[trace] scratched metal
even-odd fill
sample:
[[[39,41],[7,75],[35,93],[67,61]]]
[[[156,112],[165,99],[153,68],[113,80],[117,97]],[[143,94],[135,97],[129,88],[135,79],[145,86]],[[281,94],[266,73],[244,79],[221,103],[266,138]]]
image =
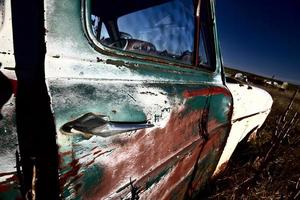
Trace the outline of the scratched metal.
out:
[[[87,112],[99,113],[109,116],[112,121],[149,121],[156,126],[150,129],[122,134],[108,138],[103,138],[95,136],[91,138],[85,138],[81,136],[67,136],[60,133],[58,139],[61,154],[60,179],[64,197],[69,198],[99,199],[104,198],[130,198],[132,194],[132,187],[129,183],[132,179],[134,187],[139,188],[139,197],[144,198],[167,199],[178,192],[176,190],[185,188],[185,192],[181,192],[182,197],[176,195],[176,199],[182,199],[188,191],[192,192],[200,188],[213,172],[218,160],[230,127],[228,121],[230,117],[230,105],[231,97],[227,90],[221,87],[209,88],[204,86],[189,84],[135,83],[128,82],[79,80],[54,80],[48,82],[52,96],[52,101],[57,127]],[[207,128],[208,140],[204,140],[203,132],[205,127],[201,127],[203,111],[207,112]],[[192,175],[196,165],[200,167],[196,173],[205,172],[206,176]],[[191,188],[191,184],[198,184],[199,186]],[[208,98],[215,98],[210,104]],[[214,95],[214,89],[218,92]]]
[[[217,55],[217,68],[215,74],[194,69],[156,63],[140,61],[124,56],[115,51],[105,55],[92,48],[87,40],[88,30],[83,31],[88,25],[82,27],[82,23],[89,23],[83,11],[80,16],[80,1],[66,1],[49,1],[46,5],[47,48],[46,67],[46,74],[47,82],[52,99],[52,105],[56,120],[60,150],[60,180],[63,197],[67,199],[129,199],[138,196],[142,199],[181,199],[190,197],[198,191],[213,173],[222,151],[230,128],[230,122],[232,110],[231,93],[222,85],[220,59]],[[111,121],[131,122],[146,121],[155,124],[153,128],[133,132],[129,132],[106,138],[63,135],[59,130],[62,125],[81,116],[88,112],[94,112],[108,116]],[[83,6],[89,1],[82,1]],[[113,55],[118,54],[122,59]]]
[[[230,128],[230,123],[232,111],[232,97],[228,89],[223,85],[218,45],[216,44],[217,64],[215,73],[207,72],[196,69],[152,62],[152,60],[138,61],[127,56],[122,56],[120,52],[111,52],[105,55],[93,48],[90,43],[85,18],[84,6],[88,1],[73,0],[45,1],[47,51],[45,73],[55,119],[58,137],[60,163],[59,170],[61,190],[63,199],[129,199],[138,196],[142,199],[181,199],[194,196],[209,179],[214,171],[225,144]],[[123,133],[112,137],[104,138],[95,136],[87,137],[80,135],[66,135],[60,132],[60,126],[88,112],[99,113],[108,116],[111,121],[128,122],[148,121],[154,124],[153,128],[132,132]],[[5,179],[0,184],[2,199],[15,199],[19,198],[15,173],[7,174],[2,174]]]

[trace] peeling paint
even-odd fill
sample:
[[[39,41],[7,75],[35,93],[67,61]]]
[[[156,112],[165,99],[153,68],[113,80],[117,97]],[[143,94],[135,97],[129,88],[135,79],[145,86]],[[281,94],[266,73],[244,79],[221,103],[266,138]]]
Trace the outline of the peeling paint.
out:
[[[199,85],[160,84],[122,82],[70,80],[67,82],[54,80],[49,82],[53,105],[65,105],[64,107],[54,106],[54,114],[59,117],[55,123],[60,126],[69,119],[74,118],[93,108],[94,112],[107,115],[116,121],[127,119],[136,120],[138,110],[146,115],[139,120],[150,120],[156,126],[146,130],[126,133],[106,139],[93,137],[88,140],[77,139],[69,136],[59,136],[59,138],[70,138],[66,140],[57,139],[62,149],[69,149],[70,154],[63,154],[62,158],[68,160],[73,170],[62,177],[69,177],[69,182],[63,178],[64,188],[70,188],[64,194],[68,195],[83,196],[87,198],[99,197],[108,198],[126,197],[131,195],[130,187],[125,187],[130,179],[135,180],[133,185],[141,190],[139,194],[140,198],[150,197],[165,198],[171,194],[167,188],[174,188],[190,179],[190,174],[195,163],[195,156],[198,155],[200,146],[204,144],[203,138],[199,137],[199,122],[202,117],[209,93],[204,96],[186,97],[182,94],[189,89],[207,90]],[[214,132],[215,127],[222,127],[222,122],[211,118],[208,124],[208,131]],[[92,181],[82,178],[88,173],[91,167],[100,169]],[[217,149],[221,149],[225,140],[227,129],[222,128],[222,137],[218,136],[221,140]],[[93,189],[88,193],[83,189],[85,184],[93,185]],[[206,153],[213,150],[215,146],[207,142]],[[220,154],[212,154],[211,162],[216,163]],[[126,106],[126,117],[122,118],[122,110],[118,106]],[[91,154],[96,148],[98,152],[110,152],[96,156]],[[132,106],[141,110],[136,109],[133,116],[128,109]],[[218,98],[225,98],[227,103],[231,99],[220,93]],[[221,108],[213,106],[209,112],[215,112]],[[95,99],[102,99],[96,104],[92,104]],[[229,116],[226,110],[224,106],[224,116]],[[81,105],[79,110],[75,109],[77,105]],[[110,112],[112,106],[116,112]],[[78,87],[78,83],[86,84]],[[77,192],[71,193],[75,187]],[[159,192],[164,188],[166,192]],[[94,182],[94,184],[90,184],[85,182]]]
[[[219,161],[220,171],[238,143],[257,122],[262,123],[269,112],[264,110],[271,102],[255,107],[259,115],[254,115],[246,109],[246,104],[257,105],[255,100],[244,99],[243,95],[264,94],[263,90],[251,89],[252,94],[229,85],[225,87],[221,77],[221,61],[218,52],[216,56],[217,64],[215,72],[208,72],[195,67],[159,62],[155,59],[146,57],[142,59],[127,55],[114,49],[104,48],[100,50],[93,47],[87,38],[86,9],[84,5],[90,1],[71,0],[57,1],[45,1],[45,7],[47,52],[45,60],[45,76],[55,120],[59,150],[59,179],[62,198],[67,199],[177,199],[192,198],[212,176]],[[3,108],[5,118],[0,127],[1,136],[6,135],[9,145],[0,144],[0,158],[7,160],[6,165],[0,165],[0,199],[20,199],[20,193],[17,188],[18,181],[14,167],[15,163],[14,153],[16,148],[16,129],[14,121],[14,96]],[[123,132],[117,135],[106,137],[74,135],[59,131],[63,125],[87,113],[105,115],[111,121],[122,123],[149,122],[155,126],[141,130]],[[6,18],[0,33],[1,44],[0,51],[0,60],[4,67],[0,69],[11,79],[15,95],[17,90],[17,82],[15,77],[11,29],[11,20]],[[10,7],[6,3],[5,13]],[[237,131],[243,127],[243,133]]]
[[[262,126],[268,115],[271,110],[272,105],[273,101],[270,95],[265,91],[256,87],[252,86],[252,90],[248,90],[246,87],[242,87],[238,84],[227,84],[230,91],[233,95],[233,106],[234,104],[233,115],[231,120],[232,126],[225,147],[214,174],[215,177],[222,172],[225,168],[226,164],[230,158],[239,142],[243,140],[250,133],[256,130]]]

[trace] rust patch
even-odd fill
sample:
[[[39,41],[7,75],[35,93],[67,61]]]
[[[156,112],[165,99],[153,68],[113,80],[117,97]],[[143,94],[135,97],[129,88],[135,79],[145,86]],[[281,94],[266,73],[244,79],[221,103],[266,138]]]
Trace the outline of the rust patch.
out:
[[[63,187],[65,187],[67,182],[68,182],[70,177],[72,177],[72,180],[70,181],[73,181],[81,177],[83,175],[81,174],[80,176],[79,171],[80,167],[81,167],[78,159],[73,159],[71,163],[69,163],[67,167],[66,165],[64,168],[65,169],[69,168],[70,170],[60,176],[59,179],[61,188],[63,191]]]
[[[147,133],[145,130],[135,133],[134,137],[124,137],[114,141],[119,147],[110,157],[119,160],[122,153],[127,152],[131,160],[124,159],[123,162],[110,162],[104,167],[107,169],[104,173],[103,180],[96,190],[94,195],[98,197],[103,197],[108,194],[111,194],[123,186],[118,184],[126,179],[129,180],[130,177],[136,179],[135,185],[140,188],[149,195],[158,199],[162,198],[167,193],[161,191],[167,191],[172,187],[182,181],[183,177],[187,177],[193,167],[199,152],[199,148],[205,143],[199,136],[199,134],[193,134],[197,129],[199,132],[198,123],[203,111],[194,111],[187,114],[183,115],[184,112],[172,112],[169,122],[164,128],[157,128]],[[211,150],[220,148],[220,136],[218,131],[213,131],[214,135],[209,135],[209,140],[205,145],[202,151],[201,156],[208,154]],[[153,191],[148,194],[147,189],[152,186],[149,183],[149,179],[164,179],[162,184]],[[209,127],[214,130],[212,127],[221,127],[215,120],[209,122]],[[163,177],[159,177],[165,169],[169,169]],[[133,151],[135,147],[137,151]],[[141,174],[146,171],[148,173]],[[215,163],[216,161],[211,161]],[[113,188],[117,186],[118,188]]]
[[[197,155],[200,150],[201,146],[199,142],[195,147],[189,154],[190,155],[186,155],[179,160],[178,163],[174,163],[174,166],[172,170],[164,182],[157,187],[156,187],[151,196],[151,198],[156,199],[171,199],[173,193],[169,193],[166,191],[170,191],[173,190],[176,186],[185,181],[185,179],[189,179],[192,177],[189,177],[189,173],[193,168],[194,164],[197,159]],[[184,194],[187,189],[188,186],[187,181],[185,184],[181,185],[181,188],[176,189],[176,198],[181,199],[184,197]]]
[[[207,88],[196,90],[185,91],[183,94],[183,95],[185,98],[189,98],[197,96],[204,96],[215,95],[219,95],[221,94],[227,96],[231,96],[231,94],[226,88],[220,87],[209,87],[211,88]]]
[[[120,183],[125,182],[124,179],[128,181],[130,177],[134,179],[138,178],[136,185],[142,188],[146,188],[148,178],[156,178],[162,169],[175,167],[175,165],[182,157],[177,158],[178,152],[183,152],[187,153],[194,152],[196,147],[193,143],[200,144],[201,140],[198,134],[193,134],[193,129],[198,129],[198,122],[203,111],[194,111],[183,116],[182,112],[172,112],[169,122],[164,128],[156,128],[148,132],[144,130],[137,132],[131,136],[120,137],[118,140],[114,140],[116,147],[116,151],[112,152],[108,159],[112,158],[111,161],[104,161],[105,169],[102,181],[97,187],[94,195],[98,197],[103,197],[116,191],[121,187]],[[188,162],[186,161],[179,165],[174,174],[168,183],[174,182],[179,181],[183,174],[179,174],[184,171],[188,172],[193,164],[192,159],[188,159]],[[190,149],[185,149],[188,145],[192,145]],[[131,158],[131,160],[126,160],[126,157]],[[124,157],[125,151],[128,155]],[[101,162],[101,157],[98,161]],[[165,186],[170,186],[169,183]],[[115,162],[114,160],[119,160]]]
[[[212,169],[221,154],[227,129],[231,124],[222,124],[216,119],[211,119],[207,123],[208,139],[207,143],[199,134],[200,130],[199,123],[202,119],[204,110],[186,108],[181,105],[171,111],[168,122],[165,127],[157,128],[159,127],[122,134],[109,138],[109,142],[105,140],[105,145],[103,145],[102,140],[95,140],[90,143],[74,143],[72,147],[78,148],[80,156],[77,155],[76,160],[67,165],[64,169],[73,168],[75,169],[62,175],[62,184],[76,194],[86,199],[103,198],[121,198],[130,195],[130,188],[137,188],[144,197],[150,197],[154,199],[165,199],[174,196],[169,192],[174,189],[184,196],[191,178],[191,174],[200,153],[200,160],[209,153],[209,158],[204,165],[199,161],[199,171],[192,185],[192,189],[207,180],[207,176],[202,174],[207,170],[212,173],[214,169]],[[93,166],[102,167],[101,176],[94,177],[98,182],[92,185],[88,192],[82,189],[86,182],[85,177]],[[193,92],[189,91],[185,92],[185,97],[188,98],[199,95],[221,94],[220,91],[227,91],[226,88],[212,90],[208,89],[202,89],[201,92]],[[73,160],[75,152],[65,152],[65,156],[73,155]],[[129,180],[136,180],[133,184],[128,184]],[[89,148],[85,149],[85,145],[94,145]],[[102,156],[105,152],[111,151],[108,155]],[[95,141],[99,142],[98,148],[94,147],[98,143]],[[78,182],[77,178],[82,178]],[[68,184],[73,181],[72,185]]]
[[[125,66],[126,65],[124,61],[120,60],[115,60],[107,59],[106,62],[106,64],[110,64],[114,65],[118,67]],[[98,58],[97,61],[98,63]]]
[[[230,161],[225,161],[217,170],[213,175],[213,179],[214,179],[222,174],[226,169],[228,165],[228,162]]]
[[[255,141],[257,138],[257,131],[253,131],[251,134],[251,131],[247,141],[253,141],[251,140]]]
[[[9,79],[12,87],[12,89],[14,96],[17,94],[17,89],[18,81],[17,80]]]
[[[0,183],[0,193],[4,192],[8,192],[9,191],[18,184],[18,179],[16,174],[15,173],[11,174],[13,173],[1,173],[0,176],[3,176],[12,175],[12,176],[8,178],[4,181]]]
[[[83,179],[85,175],[84,171],[95,164],[95,160],[102,155],[107,153],[111,151],[103,151],[96,146],[95,146],[88,152],[82,155],[78,158],[75,158],[75,153],[72,151],[61,152],[60,155],[60,171],[61,173],[59,179],[61,190],[63,193],[65,189],[66,190],[70,192],[71,190],[72,195],[77,196],[81,196],[84,183]],[[70,158],[70,162],[66,162],[64,159],[64,156],[68,161]],[[90,159],[83,162],[81,161],[84,160],[89,157]],[[75,144],[74,144],[73,146],[79,146]],[[67,158],[70,157],[69,159]]]

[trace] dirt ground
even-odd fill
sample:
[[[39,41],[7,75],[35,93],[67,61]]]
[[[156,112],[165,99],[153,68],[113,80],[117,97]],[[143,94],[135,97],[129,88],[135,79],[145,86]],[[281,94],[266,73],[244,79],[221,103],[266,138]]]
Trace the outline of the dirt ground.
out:
[[[270,92],[274,100],[272,109],[265,123],[257,133],[256,140],[246,141],[237,148],[225,172],[208,186],[199,199],[290,199],[300,199],[300,122],[295,123],[300,117],[300,91],[299,91],[291,108],[288,112],[285,118],[285,123],[279,120],[283,120],[284,114],[296,89],[295,87],[283,91],[271,86],[258,86]],[[281,131],[285,137],[279,138],[275,136],[277,128],[277,133]],[[299,114],[290,125],[289,124],[297,111]],[[291,124],[295,124],[293,127]]]

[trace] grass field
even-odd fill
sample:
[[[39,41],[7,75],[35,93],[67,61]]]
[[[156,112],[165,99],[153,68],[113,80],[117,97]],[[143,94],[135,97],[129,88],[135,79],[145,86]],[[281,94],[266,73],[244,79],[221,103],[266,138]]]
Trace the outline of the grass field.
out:
[[[266,86],[261,84],[255,86],[262,88],[269,92],[273,98],[273,104],[272,109],[265,123],[258,132],[256,139],[244,143],[238,146],[224,173],[210,184],[202,195],[203,199],[300,199],[300,124],[299,120],[300,116],[300,91],[298,92],[292,105],[285,118],[286,123],[278,121],[283,119],[284,114],[297,88],[295,85],[291,85],[288,89],[284,91],[272,86]],[[279,132],[282,131],[282,137],[276,136]],[[299,113],[296,117],[295,113]],[[289,124],[294,117],[294,120]]]

